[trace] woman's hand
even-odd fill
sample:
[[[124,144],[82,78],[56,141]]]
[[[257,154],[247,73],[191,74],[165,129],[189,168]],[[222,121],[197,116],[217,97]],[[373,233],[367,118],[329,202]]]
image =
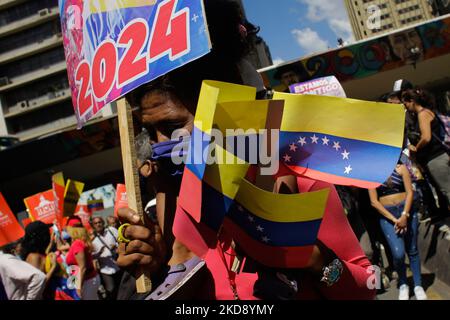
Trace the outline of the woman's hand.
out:
[[[403,215],[398,219],[396,220],[395,225],[395,229],[396,233],[398,233],[402,234],[406,233],[407,229],[407,217],[404,215]]]
[[[136,272],[136,267],[141,266],[149,269],[151,273],[156,272],[166,261],[166,254],[165,245],[160,227],[147,219],[145,226],[142,222],[139,215],[129,208],[119,209],[118,215],[121,222],[130,224],[132,225],[125,228],[123,236],[131,241],[128,243],[120,243],[118,249],[118,255],[117,264],[119,267],[128,269],[132,272]]]
[[[412,145],[408,145],[408,149],[412,152],[415,152],[413,153],[417,152],[417,148],[416,147]]]

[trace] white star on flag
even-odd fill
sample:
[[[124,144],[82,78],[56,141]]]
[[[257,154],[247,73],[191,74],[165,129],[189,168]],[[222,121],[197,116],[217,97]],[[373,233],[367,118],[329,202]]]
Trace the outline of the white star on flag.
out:
[[[291,156],[290,156],[286,154],[283,158],[285,162],[290,162],[291,160]]]
[[[266,243],[267,243],[271,240],[266,236],[262,238],[262,241]]]
[[[307,144],[306,139],[305,137],[301,137],[298,142],[300,144],[301,144],[302,147]]]
[[[351,166],[349,164],[349,166],[345,168],[345,172],[344,173],[348,175],[353,170]]]
[[[295,143],[291,143],[289,147],[290,147],[290,151],[296,152],[298,148]]]
[[[326,137],[325,137],[321,140],[323,141],[323,145],[328,145],[328,144],[330,140]]]
[[[339,150],[341,147],[339,142],[334,142],[334,144],[333,148],[337,150],[335,151],[339,151]]]
[[[313,144],[317,144],[319,139],[315,134],[312,138],[311,136],[311,139]]]
[[[254,220],[254,216],[253,218],[250,214],[248,217],[248,219],[250,222],[254,222],[255,218]]]
[[[198,15],[194,14],[192,18],[192,22],[193,21],[196,23],[199,17]]]
[[[348,151],[347,153],[347,149],[346,151],[345,149],[343,154],[342,152],[343,160],[347,159],[348,161],[350,153]]]
[[[243,207],[239,205],[238,208],[239,211],[242,212],[244,211]]]
[[[264,231],[264,227],[263,229],[262,227],[258,225],[256,229],[257,229],[258,232],[263,232]]]

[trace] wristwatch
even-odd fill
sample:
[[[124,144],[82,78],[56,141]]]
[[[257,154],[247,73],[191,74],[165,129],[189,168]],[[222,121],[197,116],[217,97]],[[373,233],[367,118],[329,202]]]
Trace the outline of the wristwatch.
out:
[[[342,262],[338,259],[334,259],[329,265],[325,266],[322,270],[323,274],[321,280],[319,281],[323,282],[329,287],[333,285],[338,282],[340,278],[343,271],[343,267]]]

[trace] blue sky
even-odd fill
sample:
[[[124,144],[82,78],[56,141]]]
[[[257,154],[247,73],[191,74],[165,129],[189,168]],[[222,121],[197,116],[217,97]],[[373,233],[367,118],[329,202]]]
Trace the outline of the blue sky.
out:
[[[262,36],[269,46],[275,64],[284,61],[288,61],[329,48],[333,48],[337,46],[337,39],[340,37],[349,42],[354,41],[349,21],[343,0],[243,0],[248,20],[254,24],[261,27],[260,36]]]

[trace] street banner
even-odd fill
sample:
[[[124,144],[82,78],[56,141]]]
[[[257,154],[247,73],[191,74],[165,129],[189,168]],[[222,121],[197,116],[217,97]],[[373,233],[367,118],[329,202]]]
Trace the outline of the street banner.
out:
[[[102,206],[105,209],[112,208],[114,207],[116,191],[113,184],[104,185],[90,190],[84,191],[81,195],[78,204],[87,205],[89,201],[96,200],[101,200]]]
[[[64,196],[64,216],[72,216],[75,212],[75,210],[81,195],[84,187],[84,183],[68,179],[65,189]]]
[[[48,224],[53,224],[56,219],[56,209],[53,190],[52,189],[47,191],[39,193],[24,199],[24,202],[28,210],[30,218],[34,221],[38,220]]]
[[[296,94],[307,94],[311,95],[332,96],[346,98],[346,94],[342,86],[335,76],[331,76],[327,77],[319,78],[309,81],[295,84],[290,86],[290,92]]]
[[[126,186],[123,184],[117,184],[116,191],[116,199],[114,209],[114,216],[117,217],[118,217],[118,211],[120,208],[124,208],[128,207],[128,204],[126,192]]]
[[[52,176],[52,188],[54,195],[55,207],[56,211],[57,223],[59,224],[59,228],[63,227],[62,226],[62,221],[64,209],[64,198],[65,184],[64,177],[62,172],[58,172]]]
[[[90,219],[92,215],[93,214],[89,211],[87,206],[78,204],[75,211],[74,215],[79,217],[81,220],[84,227],[90,232],[92,229],[91,225],[90,224]]]
[[[107,104],[119,98],[132,90],[208,53],[211,47],[202,0],[117,0],[113,1],[99,0],[59,0],[59,5],[67,68],[73,103],[79,127],[85,123]]]
[[[23,229],[12,212],[9,206],[1,193],[0,194],[0,247],[15,241],[23,237],[24,235],[24,231]]]

